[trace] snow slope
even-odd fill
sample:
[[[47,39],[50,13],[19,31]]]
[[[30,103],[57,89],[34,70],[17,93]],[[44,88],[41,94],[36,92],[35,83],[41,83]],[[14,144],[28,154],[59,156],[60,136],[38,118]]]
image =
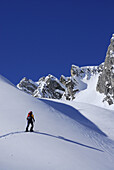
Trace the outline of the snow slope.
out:
[[[109,106],[110,105],[106,102],[103,102],[103,98],[105,97],[104,94],[102,94],[96,91],[96,88],[98,80],[99,75],[98,73],[93,75],[92,75],[90,79],[86,79],[86,78],[85,76],[82,80],[86,85],[87,83],[87,87],[86,89],[81,91],[78,93],[77,93],[75,97],[76,97],[74,101],[76,102],[80,102],[87,103],[101,107],[108,109],[110,109],[114,110],[114,106],[113,105]]]
[[[90,115],[91,110],[93,107],[86,109],[85,115],[81,114],[81,107],[84,111],[84,107],[83,103],[77,103],[77,109],[67,104],[52,101],[48,100],[41,100],[34,98],[27,94],[19,90],[11,84],[11,83],[1,76],[0,77],[0,170],[21,170],[19,169],[27,170],[25,169],[32,170],[85,170],[114,170],[114,142],[107,133],[109,132],[104,130],[105,125],[103,123],[100,129],[101,123],[97,126],[98,122],[97,115],[94,116]],[[33,110],[36,119],[35,126],[35,132],[29,133],[24,132],[26,125],[26,117],[29,110]],[[92,113],[94,114],[94,110],[99,110],[95,105]],[[99,122],[102,122],[99,116]],[[114,132],[110,129],[111,134]],[[112,124],[112,121],[107,124]]]

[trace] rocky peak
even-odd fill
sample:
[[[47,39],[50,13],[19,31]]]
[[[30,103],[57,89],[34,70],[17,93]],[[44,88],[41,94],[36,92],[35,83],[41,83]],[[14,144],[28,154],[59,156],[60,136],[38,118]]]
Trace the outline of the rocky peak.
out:
[[[113,33],[111,40],[110,39],[110,44],[107,51],[105,60],[104,65],[103,71],[100,75],[98,81],[97,86],[96,88],[98,92],[105,94],[105,97],[103,101],[107,101],[110,105],[114,103],[114,35]]]
[[[65,86],[55,77],[49,74],[48,76],[40,78],[38,81],[39,82],[34,82],[31,80],[24,77],[17,86],[17,87],[23,91],[24,91],[34,96],[34,97],[45,98],[49,98],[60,99],[65,91]]]
[[[65,90],[65,91],[62,97],[63,97],[67,100],[73,100],[75,97],[76,92],[80,91],[79,90],[77,84],[78,86],[78,82],[76,81],[77,80],[72,77],[66,77],[62,75],[60,78],[60,82],[66,87]]]
[[[80,67],[73,65],[71,67],[71,74],[72,78],[74,76],[80,77],[78,78],[83,78],[90,79],[91,77],[92,76],[103,71],[104,63],[103,63],[98,66],[90,66]]]
[[[71,76],[69,77],[65,77],[63,74],[60,78],[60,80],[57,79],[57,78],[50,74],[48,76],[40,78],[38,81],[39,82],[33,82],[32,80],[25,78],[23,78],[17,86],[20,89],[28,93],[29,93],[35,97],[42,98],[50,98],[59,99],[63,98],[67,100],[71,100],[75,99],[75,97],[76,93],[87,88],[87,84],[83,82],[83,79],[85,79],[89,80],[91,77],[92,76],[102,71],[103,69],[103,64],[99,65],[101,66],[94,66],[80,67],[73,65],[71,67]]]
[[[28,79],[25,77],[24,77],[17,86],[18,88],[28,93],[33,94],[34,91],[36,90],[38,85],[36,85],[38,84],[32,81],[33,80]]]
[[[35,90],[33,95],[35,96],[33,97],[49,98],[60,99],[62,96],[65,90],[65,86],[55,77],[54,76],[49,74],[48,76],[41,78],[38,82],[38,88]]]

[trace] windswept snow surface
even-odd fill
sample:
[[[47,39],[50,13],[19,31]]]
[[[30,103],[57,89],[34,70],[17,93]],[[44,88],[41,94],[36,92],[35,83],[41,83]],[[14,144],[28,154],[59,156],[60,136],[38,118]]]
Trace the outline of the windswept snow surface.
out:
[[[0,170],[21,170],[19,169],[27,170],[77,170],[114,170],[114,141],[110,138],[108,134],[109,130],[103,130],[106,128],[104,123],[101,124],[101,117],[99,117],[99,125],[97,114],[94,115],[94,111],[99,109],[95,106],[89,108],[87,104],[88,111],[85,104],[84,106],[83,103],[77,103],[76,109],[68,104],[61,103],[48,100],[39,100],[19,90],[0,75]],[[31,109],[34,113],[35,119],[36,119],[35,126],[35,132],[24,132],[26,125],[26,118],[27,114]],[[80,113],[81,112],[81,108],[86,110],[85,115]],[[108,119],[108,113],[106,110],[105,114]],[[109,117],[108,124],[112,124]],[[103,116],[102,107],[100,108]],[[110,133],[112,134],[112,129],[110,129]],[[113,120],[113,114],[112,117]]]

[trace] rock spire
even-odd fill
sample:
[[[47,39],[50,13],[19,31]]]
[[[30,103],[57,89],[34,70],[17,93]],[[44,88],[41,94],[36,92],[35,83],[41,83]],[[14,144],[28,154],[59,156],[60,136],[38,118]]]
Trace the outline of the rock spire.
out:
[[[107,51],[105,60],[104,65],[103,71],[100,75],[98,81],[96,89],[97,91],[104,94],[105,96],[104,100],[102,101],[107,101],[109,104],[110,105],[114,103],[114,35],[113,33],[111,40],[110,39],[110,44]]]

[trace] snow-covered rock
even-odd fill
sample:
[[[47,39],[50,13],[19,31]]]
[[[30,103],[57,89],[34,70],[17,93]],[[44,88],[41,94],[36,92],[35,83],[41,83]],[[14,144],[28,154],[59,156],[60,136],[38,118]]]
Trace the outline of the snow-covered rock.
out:
[[[73,101],[75,93],[79,91],[78,86],[78,82],[74,79],[71,77],[66,77],[62,75],[60,78],[60,82],[65,85],[66,89],[65,87],[65,91],[62,97],[66,99],[67,100],[71,100],[72,99]]]
[[[97,87],[96,86],[97,91],[104,94],[105,95],[105,99],[104,97],[103,101],[107,101],[109,104],[110,105],[114,103],[114,35],[113,33],[111,40],[110,39],[110,44],[108,48],[104,64],[103,72],[100,75],[98,80]]]
[[[34,97],[45,98],[49,98],[60,99],[62,96],[65,90],[65,86],[55,77],[51,75],[49,75],[47,76],[42,78],[41,77],[37,83],[38,85],[37,89],[34,91],[33,95]]]
[[[34,91],[36,90],[38,85],[36,85],[38,84],[32,81],[33,80],[28,79],[25,77],[24,77],[17,86],[18,88],[28,93],[33,94]]]
[[[72,77],[75,76],[82,78],[86,77],[86,79],[90,79],[92,75],[94,75],[98,73],[102,72],[104,64],[103,63],[98,66],[92,66],[78,67],[79,66],[72,65],[71,70],[71,75]]]
[[[39,82],[33,82],[32,80],[25,78],[23,78],[17,86],[17,87],[23,91],[24,91],[34,96],[34,97],[43,98],[49,98],[60,99],[62,96],[65,90],[65,86],[55,77],[49,74],[48,76],[40,78],[38,81]]]
[[[60,78],[60,80],[59,80],[55,77],[54,76],[49,74],[48,76],[40,78],[38,81],[39,82],[34,82],[31,80],[26,79],[28,78],[23,78],[17,86],[20,89],[28,93],[29,93],[35,97],[42,98],[48,98],[59,99],[63,98],[66,100],[71,100],[75,99],[75,95],[76,93],[86,89],[87,88],[87,84],[82,80],[85,79],[89,80],[92,76],[100,73],[103,69],[103,64],[99,65],[101,66],[90,66],[80,67],[73,65],[71,67],[71,76],[69,77],[65,77],[63,74]]]

